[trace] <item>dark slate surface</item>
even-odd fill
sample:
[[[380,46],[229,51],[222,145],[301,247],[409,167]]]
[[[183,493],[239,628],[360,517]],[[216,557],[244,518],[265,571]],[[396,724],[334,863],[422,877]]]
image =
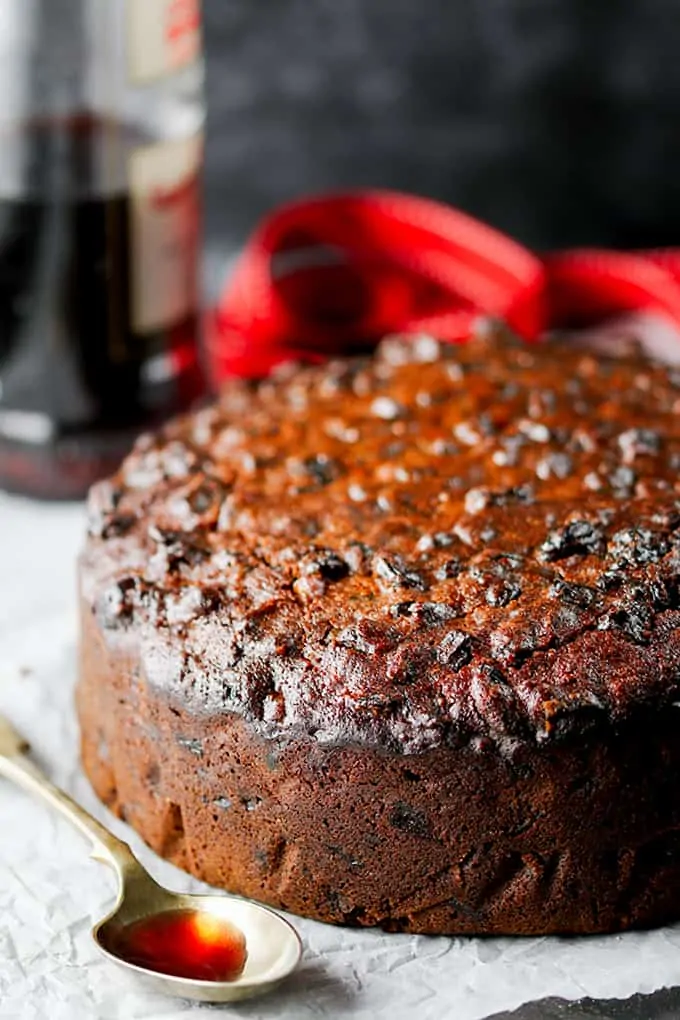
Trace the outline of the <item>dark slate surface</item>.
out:
[[[595,243],[632,246],[680,242],[680,4],[675,0],[263,0],[204,0],[209,62],[209,94],[212,124],[208,180],[210,237],[238,245],[257,218],[272,204],[308,191],[343,186],[382,186],[413,190],[452,201],[537,246]]]
[[[526,1004],[515,1011],[492,1015],[488,1020],[680,1020],[680,988],[660,990],[650,995],[635,995],[626,1000],[609,999],[605,1000],[596,1000],[588,998],[572,1002],[556,998],[542,1000]]]

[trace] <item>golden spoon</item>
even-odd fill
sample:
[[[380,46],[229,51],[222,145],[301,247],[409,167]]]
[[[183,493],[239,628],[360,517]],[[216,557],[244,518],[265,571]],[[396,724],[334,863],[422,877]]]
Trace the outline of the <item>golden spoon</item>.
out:
[[[225,1002],[248,998],[268,992],[294,970],[301,957],[301,942],[295,929],[274,911],[242,899],[224,895],[187,895],[171,892],[157,884],[134,857],[128,845],[117,838],[62,791],[52,784],[27,757],[28,745],[0,715],[0,773],[32,793],[38,795],[66,816],[93,844],[92,857],[109,865],[117,873],[119,888],[114,909],[92,929],[92,935],[100,952],[156,991],[178,997],[211,1002]],[[178,975],[162,952],[162,934],[165,930],[167,951],[175,962],[185,942],[177,938],[185,923],[191,927],[189,944],[200,971],[217,953],[224,964],[228,957],[235,976],[233,980],[224,980],[225,970],[214,975],[223,979]],[[132,935],[148,933],[141,957]],[[160,971],[152,966],[157,959]]]

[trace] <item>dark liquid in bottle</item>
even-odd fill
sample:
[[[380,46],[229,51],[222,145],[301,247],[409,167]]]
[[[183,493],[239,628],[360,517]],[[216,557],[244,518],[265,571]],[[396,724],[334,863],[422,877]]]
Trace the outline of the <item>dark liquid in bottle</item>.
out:
[[[156,972],[195,980],[216,981],[234,981],[243,973],[247,957],[245,938],[239,930],[227,921],[208,914],[190,910],[174,910],[143,919],[124,928],[105,945],[108,950],[123,960]]]
[[[196,300],[182,318],[161,329],[139,333],[133,320],[133,261],[135,249],[131,198],[129,192],[98,194],[92,186],[80,194],[72,181],[89,176],[87,162],[95,158],[98,133],[106,128],[110,142],[111,128],[85,118],[33,131],[32,160],[43,158],[50,169],[40,195],[0,200],[0,486],[39,496],[67,499],[82,496],[93,481],[114,470],[137,433],[188,405],[201,392],[202,378],[197,359],[198,314]],[[194,229],[187,232],[186,271],[195,273],[198,208],[193,209]]]

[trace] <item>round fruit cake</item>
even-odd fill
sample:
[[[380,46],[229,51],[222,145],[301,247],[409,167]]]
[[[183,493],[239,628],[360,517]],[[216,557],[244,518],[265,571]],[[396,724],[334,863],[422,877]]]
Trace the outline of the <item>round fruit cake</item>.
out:
[[[319,920],[429,933],[588,933],[659,924],[680,918],[680,374],[632,350],[616,358],[558,342],[530,346],[493,331],[462,346],[441,345],[430,337],[385,340],[374,355],[309,367],[287,366],[262,383],[229,383],[216,403],[139,440],[116,476],[92,489],[89,535],[81,561],[82,639],[78,700],[84,766],[99,796],[160,854],[216,886]]]

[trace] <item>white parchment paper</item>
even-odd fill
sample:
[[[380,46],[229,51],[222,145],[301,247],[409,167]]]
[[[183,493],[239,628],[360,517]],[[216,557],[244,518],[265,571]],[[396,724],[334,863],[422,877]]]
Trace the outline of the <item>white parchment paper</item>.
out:
[[[222,1009],[225,1014],[251,1020],[311,1020],[319,1017],[346,1020],[473,1020],[545,995],[619,997],[680,983],[680,925],[652,932],[583,939],[533,938],[458,939],[404,936],[341,929],[296,919],[306,948],[301,969],[282,990],[265,999]],[[88,859],[87,845],[70,826],[28,795],[0,780],[0,1017],[25,1020],[169,1020],[218,1012],[216,1007],[198,1006],[143,992],[98,955],[88,933],[93,923],[111,906],[114,880],[106,868]],[[178,889],[200,890],[201,884],[154,857],[125,825],[115,820],[97,802],[79,768],[73,705],[76,630],[74,564],[84,527],[82,507],[39,505],[0,494],[0,708],[30,740],[37,760],[53,778],[127,841],[158,880]]]

